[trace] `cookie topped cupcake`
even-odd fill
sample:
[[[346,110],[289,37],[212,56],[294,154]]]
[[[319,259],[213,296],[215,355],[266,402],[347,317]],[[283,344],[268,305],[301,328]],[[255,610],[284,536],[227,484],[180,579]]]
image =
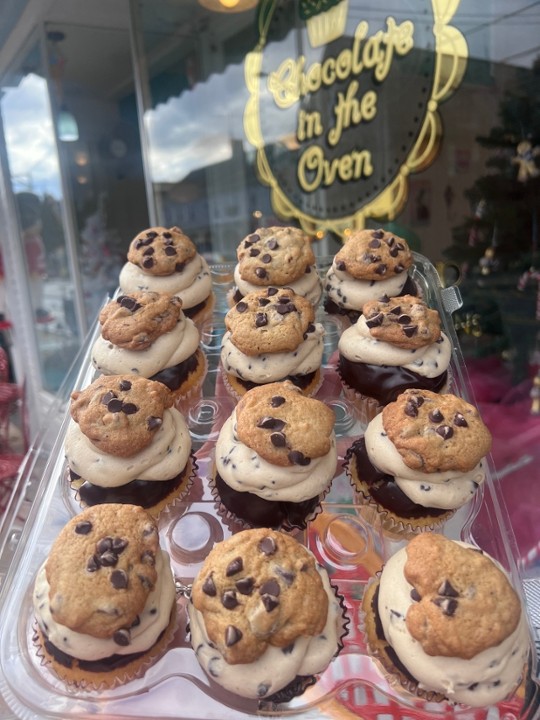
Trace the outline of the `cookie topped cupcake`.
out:
[[[193,321],[185,316],[182,310],[182,301],[178,296],[148,291],[137,291],[127,295],[122,295],[106,304],[98,316],[102,331],[93,346],[91,356],[94,367],[104,375],[134,374],[164,383],[173,393],[176,400],[185,397],[202,384],[207,366],[206,358],[200,347],[200,334]]]
[[[515,691],[525,671],[530,649],[530,643],[525,610],[506,573],[489,555],[472,545],[451,540],[439,534],[426,533],[416,537],[389,559],[384,566],[380,578],[367,588],[362,605],[369,651],[379,659],[386,671],[410,693],[431,701],[447,700],[475,707],[494,706]]]
[[[237,250],[238,262],[234,271],[234,281],[236,286],[233,290],[232,300],[235,304],[247,294],[269,286],[280,287],[289,287],[297,294],[307,298],[313,305],[317,305],[322,294],[322,283],[317,270],[315,257],[310,238],[300,229],[293,227],[269,227],[259,229],[242,240]]]
[[[241,399],[233,412],[221,429],[216,443],[215,474],[213,481],[221,504],[238,519],[255,526],[280,527],[287,529],[305,527],[308,519],[320,505],[321,499],[327,491],[336,472],[337,460],[336,440],[334,431],[335,417],[333,410],[320,400],[306,397],[290,381],[264,385],[248,391]]]
[[[160,547],[157,527],[154,520],[140,506],[107,504],[87,509],[70,520],[60,532],[36,578],[33,600],[38,626],[37,642],[41,651],[58,675],[67,682],[93,687],[110,686],[133,678],[144,664],[157,655],[172,638],[176,618],[175,585],[168,555]]]
[[[437,527],[473,498],[485,479],[487,467],[485,457],[491,448],[491,435],[475,407],[458,396],[411,389],[404,392],[370,421],[363,436],[354,442],[346,455],[346,468],[354,486],[365,502],[381,512],[383,525],[389,529],[416,531]]]
[[[415,287],[407,272],[413,261],[412,254],[406,241],[402,238],[381,229],[353,231],[342,247],[336,254],[326,276],[325,285],[326,294],[325,309],[329,314],[338,316],[349,324],[354,323],[362,312],[366,302],[386,296],[393,297],[406,293],[415,294]]]
[[[452,356],[452,348],[449,339],[441,329],[440,314],[416,296],[406,295],[398,298],[386,297],[365,303],[363,313],[355,324],[348,328],[341,334],[338,344],[338,371],[348,397],[364,410],[367,421],[386,404],[395,400],[400,393],[409,388],[424,389],[436,392],[446,389],[448,381],[448,370]]]
[[[119,281],[121,291],[125,294],[147,290],[172,294],[181,297],[183,312],[197,323],[207,317],[213,308],[214,300],[210,271],[206,261],[197,251],[196,247],[189,237],[176,227],[168,229],[160,226],[141,231],[130,243],[126,263],[120,272]]]
[[[71,419],[66,432],[65,451],[72,485],[82,505],[88,506],[114,502],[140,505],[156,516],[167,505],[185,493],[192,479],[191,437],[184,417],[173,405],[174,398],[164,384],[136,376],[125,374],[100,377],[83,390],[71,393]]]
[[[194,581],[189,607],[191,641],[199,662],[214,681],[237,695],[261,700],[274,698],[279,691],[283,702],[304,690],[307,681],[313,681],[313,675],[322,672],[340,650],[344,621],[340,603],[329,581],[326,571],[318,564],[310,551],[291,537],[269,529],[262,528],[242,531],[214,546]]]
[[[289,379],[307,395],[313,395],[320,386],[324,328],[320,323],[315,323],[315,313],[312,304],[305,298],[286,288],[282,290],[272,286],[262,290],[250,293],[229,310],[225,317],[226,332],[222,338],[221,360],[226,385],[234,396],[240,397],[248,390],[258,385]]]

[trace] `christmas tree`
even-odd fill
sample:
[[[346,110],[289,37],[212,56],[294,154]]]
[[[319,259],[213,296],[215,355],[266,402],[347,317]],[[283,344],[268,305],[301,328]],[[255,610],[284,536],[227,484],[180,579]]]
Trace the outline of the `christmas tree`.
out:
[[[512,360],[514,380],[518,381],[530,373],[529,364],[535,349],[540,322],[539,284],[540,280],[539,226],[540,214],[540,58],[537,58],[531,70],[517,69],[516,89],[506,94],[499,107],[499,124],[492,128],[487,136],[477,138],[478,143],[490,151],[486,171],[465,194],[470,203],[471,213],[460,226],[453,228],[453,243],[444,253],[446,259],[460,266],[463,276],[462,294],[465,302],[456,324],[465,348],[475,346],[478,355],[507,349],[507,357]],[[463,342],[463,334],[472,336],[473,315],[475,343]]]

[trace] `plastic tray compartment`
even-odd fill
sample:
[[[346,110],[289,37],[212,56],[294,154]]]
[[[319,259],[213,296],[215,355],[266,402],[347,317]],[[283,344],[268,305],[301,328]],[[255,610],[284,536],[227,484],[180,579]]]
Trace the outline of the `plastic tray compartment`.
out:
[[[212,466],[214,446],[219,429],[234,405],[220,384],[218,362],[227,292],[231,286],[232,266],[225,265],[212,268],[217,301],[214,316],[202,329],[202,342],[210,363],[201,398],[185,411],[198,464],[198,477],[187,499],[160,516],[161,542],[170,553],[178,589],[179,628],[169,649],[141,678],[107,692],[84,691],[66,686],[38,659],[32,640],[34,622],[31,598],[35,575],[63,524],[80,510],[65,481],[64,436],[68,420],[69,390],[86,386],[92,379],[88,348],[81,354],[79,375],[62,399],[63,419],[45,465],[34,504],[4,582],[0,599],[0,691],[14,715],[23,718],[80,719],[95,716],[122,718],[169,718],[234,720],[262,715],[306,719],[318,717],[355,718],[366,720],[421,720],[434,718],[464,720],[532,720],[538,707],[539,687],[533,679],[536,659],[515,697],[493,708],[474,709],[407,699],[386,682],[376,663],[367,654],[359,623],[359,607],[366,582],[403,543],[378,531],[355,503],[352,490],[341,465],[347,448],[364,431],[352,405],[341,395],[333,366],[339,330],[334,320],[319,309],[317,319],[325,325],[324,381],[319,394],[335,410],[339,460],[332,486],[320,512],[299,537],[314,552],[345,599],[349,623],[344,649],[306,693],[285,705],[271,706],[235,697],[212,683],[200,668],[188,640],[186,603],[190,584],[213,543],[230,535],[238,528],[218,512],[206,481]],[[518,587],[521,583],[515,560],[516,550],[506,511],[497,495],[497,487],[491,471],[480,494],[442,528],[447,536],[477,544],[498,560],[509,571]],[[440,311],[444,329],[455,347],[451,368],[452,390],[470,399],[470,389],[450,315],[460,304],[459,292],[454,288],[442,289],[434,265],[416,253],[413,277],[429,304]],[[321,273],[328,266],[321,261]]]

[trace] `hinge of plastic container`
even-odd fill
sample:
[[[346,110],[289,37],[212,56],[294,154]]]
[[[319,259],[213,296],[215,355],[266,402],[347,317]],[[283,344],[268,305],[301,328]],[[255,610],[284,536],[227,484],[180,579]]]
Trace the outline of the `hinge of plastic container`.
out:
[[[184,597],[188,599],[191,597],[192,585],[187,585],[183,583],[179,580],[175,578],[175,584],[176,594]]]
[[[458,287],[453,285],[441,289],[441,297],[444,308],[449,314],[451,314],[462,307],[463,303],[462,297]]]

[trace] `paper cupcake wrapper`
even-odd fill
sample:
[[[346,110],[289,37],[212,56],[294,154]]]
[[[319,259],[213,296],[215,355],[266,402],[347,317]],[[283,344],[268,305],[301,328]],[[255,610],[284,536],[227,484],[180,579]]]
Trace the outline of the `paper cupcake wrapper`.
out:
[[[55,660],[45,649],[43,635],[36,620],[33,625],[31,641],[41,666],[46,667],[68,686],[78,691],[97,692],[109,690],[142,677],[150,666],[162,657],[172,641],[178,626],[179,613],[175,602],[172,608],[169,623],[156,643],[139,657],[132,660],[124,666],[105,671],[93,672],[79,667],[77,662],[69,668]]]
[[[401,539],[413,536],[420,533],[433,531],[439,528],[455,514],[456,510],[449,510],[439,516],[429,516],[429,512],[426,508],[426,517],[415,519],[401,518],[379,504],[371,495],[367,486],[356,476],[351,468],[354,459],[349,449],[346,455],[344,466],[345,472],[355,492],[354,496],[355,504],[360,505],[362,509],[366,508],[372,511],[368,514],[362,513],[365,520],[382,531],[386,535],[395,539]]]
[[[155,505],[151,507],[144,508],[152,517],[156,518],[163,512],[172,508],[186,498],[198,474],[198,466],[196,457],[192,450],[185,468],[186,472],[184,477],[177,488]],[[82,501],[79,492],[79,480],[71,480],[69,472],[69,467],[66,467],[66,474],[67,482],[73,491],[72,496],[82,509],[88,506]]]
[[[234,531],[246,529],[252,529],[254,525],[240,517],[234,512],[225,506],[222,501],[217,487],[215,483],[215,478],[216,470],[214,464],[207,480],[209,489],[214,500],[216,509],[229,528]],[[279,530],[285,533],[294,535],[306,529],[307,525],[315,519],[322,511],[322,503],[329,492],[331,488],[331,479],[325,490],[317,496],[318,500],[317,505],[308,513],[302,521],[294,524],[285,522],[274,528]]]
[[[219,368],[223,381],[223,383],[227,391],[237,402],[242,398],[246,391],[239,393],[237,389],[232,385],[228,374],[220,362]],[[322,368],[319,368],[316,380],[307,392],[302,391],[307,397],[314,397],[322,386],[324,378]]]

